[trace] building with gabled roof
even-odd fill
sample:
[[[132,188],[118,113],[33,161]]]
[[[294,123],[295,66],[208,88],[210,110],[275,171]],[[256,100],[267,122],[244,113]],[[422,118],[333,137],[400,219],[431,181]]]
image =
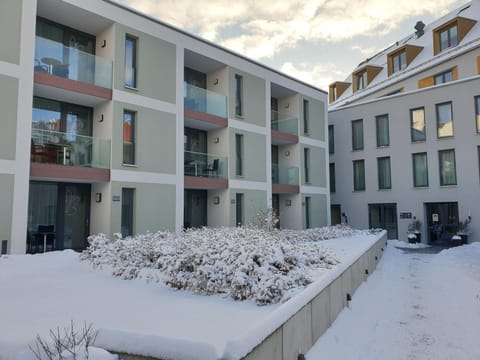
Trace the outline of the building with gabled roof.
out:
[[[464,223],[470,221],[469,230],[474,234],[480,234],[480,171],[480,1],[474,0],[427,25],[417,22],[411,34],[369,58],[357,66],[347,78],[329,85],[329,125],[330,179],[332,222],[346,222],[358,228],[377,227],[387,228],[390,238],[407,239],[407,234],[415,221],[419,227],[421,241],[428,243],[448,242],[457,233],[462,231]]]

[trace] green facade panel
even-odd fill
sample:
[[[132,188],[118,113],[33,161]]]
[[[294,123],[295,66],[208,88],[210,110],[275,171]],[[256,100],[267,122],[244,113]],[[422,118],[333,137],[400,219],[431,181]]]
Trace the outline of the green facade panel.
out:
[[[310,149],[310,163],[308,168],[309,174],[309,180],[308,184],[314,186],[326,187],[326,178],[327,174],[326,161],[326,153],[324,148],[315,147],[309,146],[302,146],[302,183],[306,184],[305,183],[305,160],[303,156],[305,147],[306,148]]]
[[[125,86],[125,38],[128,35],[136,39],[137,46],[136,59],[136,80],[137,78],[136,90],[127,90],[139,95],[171,103],[176,103],[176,46],[173,44],[119,24],[116,24],[116,29],[114,71],[114,88],[120,90],[126,90]]]
[[[22,15],[22,10],[23,0],[2,0],[0,3],[0,33],[3,34],[0,56],[0,61],[8,62],[10,63],[19,64],[20,54],[21,31]]]
[[[325,106],[324,102],[307,97],[302,97],[300,107],[300,120],[301,133],[305,133],[304,122],[304,117],[303,100],[308,100],[308,136],[313,139],[325,141],[326,112]]]
[[[0,108],[2,111],[2,128],[0,132],[0,159],[11,160],[15,159],[16,138],[17,122],[18,86],[18,80],[14,78],[0,75]],[[31,106],[31,98],[28,102],[28,106]]]
[[[134,208],[133,229],[135,234],[163,230],[175,231],[175,198],[176,194],[175,189],[175,185],[163,184],[140,183],[122,182],[112,182],[112,198],[108,201],[112,201],[111,214],[111,235],[117,233],[121,233],[122,192],[122,188],[127,188],[134,189]]]
[[[306,227],[306,198],[309,197],[310,199],[310,228],[316,228],[325,226],[329,225],[328,222],[328,213],[329,209],[327,209],[327,195],[323,194],[307,194],[303,196],[303,227]]]
[[[229,68],[229,105],[229,117],[260,126],[266,126],[266,85],[265,80],[260,78],[233,68]],[[240,117],[235,116],[236,92],[235,74],[242,77],[242,116]]]
[[[9,248],[11,245],[11,233],[12,219],[13,203],[14,181],[14,175],[8,174],[0,174],[0,215],[0,240],[7,240],[9,243]]]
[[[126,169],[132,171],[139,171],[174,174],[176,171],[176,156],[175,152],[176,146],[176,118],[174,114],[162,112],[130,104],[116,102],[114,106],[114,114],[112,144],[112,168],[117,169]],[[134,137],[135,141],[135,166],[129,166],[127,167],[123,165],[123,133],[124,129],[123,120],[123,114],[125,110],[131,111],[135,113]]]
[[[236,129],[230,129],[230,154],[229,156],[230,178],[239,178],[243,180],[266,182],[266,137],[263,135]],[[242,161],[243,173],[240,177],[236,175],[236,164],[237,160],[236,147],[236,142],[235,135],[239,134],[243,135],[243,152]]]
[[[267,191],[257,190],[235,189],[230,189],[230,196],[231,200],[236,199],[236,194],[243,194],[243,205],[242,203],[243,217],[244,225],[250,225],[255,223],[259,212],[263,211],[267,209]],[[230,203],[230,226],[236,226],[236,212],[237,206],[236,202],[232,201]]]

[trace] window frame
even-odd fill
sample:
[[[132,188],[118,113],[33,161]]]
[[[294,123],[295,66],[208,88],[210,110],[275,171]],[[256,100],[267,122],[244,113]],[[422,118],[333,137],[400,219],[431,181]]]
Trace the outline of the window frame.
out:
[[[138,87],[138,39],[139,38],[127,33],[125,36],[125,44],[124,65],[125,69],[124,74],[124,87],[128,88],[137,89]],[[127,47],[128,42],[132,42],[131,60],[128,59],[129,55],[128,50],[128,45]],[[131,81],[128,72],[129,68],[132,70]],[[131,67],[127,67],[127,62],[131,62]]]
[[[367,72],[366,70],[362,72],[361,72],[356,75],[356,91],[361,90],[366,88],[368,84],[367,83]]]
[[[310,148],[304,147],[304,182],[305,184],[309,184],[311,179],[310,178],[310,163],[311,159]]]
[[[450,48],[454,47],[458,45],[458,23],[456,22],[449,26],[439,31],[438,32],[439,48],[439,52],[441,52]],[[446,33],[447,35],[447,45],[445,48],[442,44],[442,34],[443,34]],[[452,36],[451,31],[454,27],[456,29],[455,40],[456,41],[452,41]]]
[[[392,189],[391,172],[391,163],[390,156],[385,156],[383,157],[378,157],[377,160],[377,167],[378,189],[380,190],[388,190]],[[388,166],[387,168],[383,169],[383,167],[381,170],[381,164],[387,163],[387,162],[384,161],[388,161]],[[388,173],[386,178],[383,178],[383,174],[387,169],[388,168]]]
[[[134,232],[135,224],[135,188],[122,188],[121,209],[121,233],[123,238],[129,236],[133,236]],[[124,201],[127,196],[127,192],[131,198],[131,207],[127,214],[127,209],[126,205]],[[125,227],[129,227],[127,232],[124,231]],[[128,215],[128,221],[125,222],[127,217]]]
[[[427,135],[426,131],[425,112],[425,108],[423,107],[416,107],[418,108],[414,108],[410,109],[410,132],[411,142],[414,143],[421,142],[425,142],[426,140]],[[422,119],[423,125],[423,132],[418,131],[420,132],[418,133],[423,133],[423,138],[419,139],[415,139],[414,134],[415,134],[414,130],[416,130],[414,126],[414,112],[420,111],[421,109],[423,117]]]
[[[389,118],[388,114],[381,114],[383,115],[379,115],[375,116],[376,128],[376,138],[377,148],[389,147],[390,145],[389,130]],[[383,137],[379,136],[381,135],[379,130],[384,128],[378,125],[380,125],[382,120],[385,120],[385,127],[386,131],[385,142],[379,140]]]
[[[352,151],[360,151],[364,150],[364,136],[363,123],[363,119],[359,119],[355,120],[352,120],[351,123],[352,143]],[[360,124],[361,125],[357,128],[362,130],[361,131],[361,144],[356,142],[355,139],[360,136],[360,135],[356,137],[355,134],[356,134],[355,129],[358,127],[354,126],[358,124]]]
[[[303,131],[305,135],[308,135],[309,134],[310,122],[310,116],[309,111],[310,107],[309,105],[309,101],[305,99],[303,99]]]
[[[334,125],[330,124],[332,125],[328,125],[329,144],[329,154],[334,154],[335,152],[335,148],[334,129]]]
[[[333,162],[331,163],[329,163],[329,175],[330,189],[330,193],[336,193],[336,189],[335,168],[335,163]]]
[[[428,157],[427,152],[421,152],[417,153],[413,153],[412,156],[412,164],[413,184],[414,188],[425,188],[429,187],[429,183],[428,164]],[[417,158],[420,156],[424,157],[424,170],[426,182],[424,183],[418,183],[417,180],[417,170],[416,172],[417,167],[416,158]]]
[[[447,70],[437,74],[433,76],[434,78],[434,85],[439,85],[450,82],[454,81],[454,77],[453,68],[448,70]],[[450,77],[450,79],[445,78],[448,74]]]
[[[136,134],[137,112],[127,109],[123,109],[123,119],[122,124],[123,132],[122,134],[123,146],[122,165],[132,166],[136,165]],[[126,128],[125,124],[127,119],[125,119],[126,115],[131,115],[130,124],[130,132],[126,133]],[[126,134],[128,137],[131,141],[129,143],[125,141]],[[127,152],[131,155],[131,160],[127,158],[126,154]],[[131,146],[127,146],[128,143]],[[130,147],[130,149],[127,148]]]
[[[455,149],[444,149],[438,151],[439,171],[439,180],[440,186],[456,186],[458,183],[456,172],[456,164]],[[446,154],[444,153],[452,153],[453,155],[453,174],[454,182],[448,183],[444,181],[446,180],[443,178],[449,175],[444,172],[444,165],[442,161],[442,154]],[[443,172],[445,176],[442,176]]]
[[[235,137],[235,175],[238,177],[243,177],[244,175],[244,135],[236,132]]]
[[[406,50],[404,50],[392,56],[392,74],[399,72],[403,70],[407,67],[407,54]],[[396,59],[398,59],[398,67],[396,67]]]
[[[235,82],[235,116],[238,117],[242,118],[244,115],[244,98],[243,94],[244,90],[244,83],[243,76],[239,74],[234,74]]]
[[[356,192],[365,191],[366,189],[365,165],[365,160],[363,159],[357,159],[359,160],[354,160],[352,161],[353,169],[353,191]],[[357,170],[359,170],[356,166],[356,164],[360,165],[361,164],[362,173],[360,174],[357,173]],[[357,179],[359,179],[359,181],[361,177],[361,182],[362,183],[357,183]]]
[[[479,133],[480,133],[480,95],[476,95],[478,96],[474,96],[475,110],[475,114],[476,132]]]
[[[437,139],[450,138],[454,137],[454,128],[453,107],[453,102],[451,101],[446,101],[448,102],[444,102],[436,104],[435,103],[436,115],[437,135]],[[440,107],[445,105],[449,105],[450,107],[450,121],[441,123],[440,120],[440,110],[439,112]],[[441,135],[440,133],[441,127],[438,125],[442,124],[446,124],[448,123],[451,122],[451,134],[445,135]]]

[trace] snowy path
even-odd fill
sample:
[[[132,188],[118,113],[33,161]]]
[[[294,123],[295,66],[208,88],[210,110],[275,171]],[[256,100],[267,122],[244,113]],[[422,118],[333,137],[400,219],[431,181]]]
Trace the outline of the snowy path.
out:
[[[314,346],[307,355],[308,360],[325,359],[406,359],[410,360],[439,359],[471,360],[480,358],[480,243],[453,249],[436,254],[408,252],[393,247],[399,243],[391,241],[377,269],[368,280],[355,294],[349,308],[345,309],[334,324]]]

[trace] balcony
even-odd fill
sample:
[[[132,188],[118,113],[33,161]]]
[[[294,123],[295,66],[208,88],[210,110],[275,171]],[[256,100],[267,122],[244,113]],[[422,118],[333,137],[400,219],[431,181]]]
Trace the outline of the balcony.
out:
[[[281,166],[277,164],[272,164],[272,193],[299,193],[299,171],[298,167],[287,167]]]
[[[31,152],[31,176],[35,177],[60,178],[67,179],[108,181],[105,177],[109,178],[110,158],[110,140],[91,137],[48,130],[36,129],[32,129]]]
[[[79,50],[75,48],[67,47],[61,43],[37,36],[35,44],[35,59],[34,63],[35,79],[35,84],[57,87],[69,91],[83,93],[90,96],[111,99],[112,79],[112,62],[102,58]]]
[[[298,118],[291,115],[272,110],[271,115],[272,144],[279,145],[298,143]]]
[[[209,189],[222,188],[227,188],[228,183],[227,180],[228,162],[226,157],[222,157],[198,152],[184,151],[184,166],[185,188]]]
[[[197,128],[208,131],[217,128],[227,126],[227,97],[211,91],[191,85],[185,82],[184,85],[184,109],[186,126]]]

